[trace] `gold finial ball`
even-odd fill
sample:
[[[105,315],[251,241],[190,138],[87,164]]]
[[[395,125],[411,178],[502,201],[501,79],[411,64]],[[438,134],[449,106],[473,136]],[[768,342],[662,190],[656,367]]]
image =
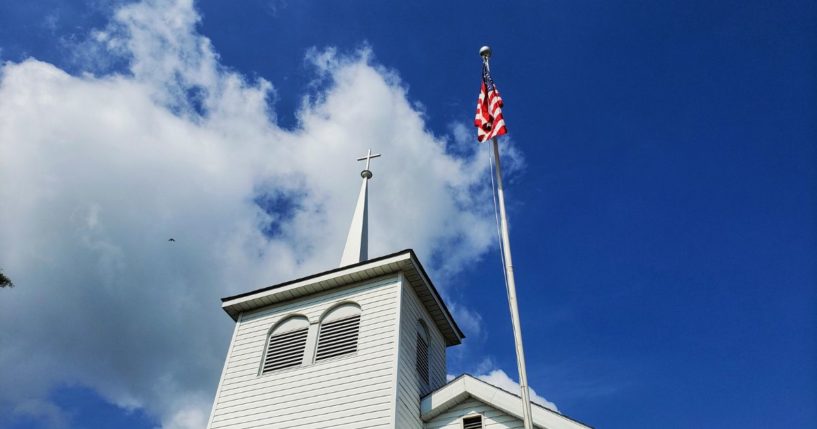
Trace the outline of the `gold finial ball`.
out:
[[[483,46],[480,50],[479,52],[480,56],[489,58],[491,56],[492,52],[491,48],[488,46]]]

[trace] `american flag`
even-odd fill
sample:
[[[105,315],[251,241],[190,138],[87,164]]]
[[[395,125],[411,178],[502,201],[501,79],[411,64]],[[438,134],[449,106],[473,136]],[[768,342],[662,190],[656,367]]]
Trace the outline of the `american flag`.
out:
[[[475,125],[478,129],[478,141],[481,142],[507,133],[507,130],[502,113],[503,101],[490,75],[487,64],[483,62],[482,83],[480,93],[478,99],[475,120]]]

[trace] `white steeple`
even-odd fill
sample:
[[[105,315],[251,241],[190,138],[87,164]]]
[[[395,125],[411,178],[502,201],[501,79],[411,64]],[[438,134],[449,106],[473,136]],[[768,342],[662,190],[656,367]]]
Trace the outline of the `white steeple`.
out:
[[[374,176],[369,169],[371,159],[382,156],[379,154],[372,154],[370,148],[366,156],[356,159],[360,161],[366,160],[366,167],[360,174],[363,179],[358,199],[340,264],[341,267],[361,262],[368,259],[368,181]]]

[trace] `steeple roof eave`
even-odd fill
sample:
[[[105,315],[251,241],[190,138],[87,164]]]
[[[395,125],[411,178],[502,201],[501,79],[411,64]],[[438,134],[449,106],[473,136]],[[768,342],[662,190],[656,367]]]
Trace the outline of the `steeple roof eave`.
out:
[[[460,344],[465,336],[456,323],[439,293],[412,249],[406,249],[398,252],[289,281],[240,294],[222,298],[222,307],[233,320],[238,320],[238,314],[322,291],[399,272],[403,273],[408,282],[412,286],[445,338],[447,346]]]

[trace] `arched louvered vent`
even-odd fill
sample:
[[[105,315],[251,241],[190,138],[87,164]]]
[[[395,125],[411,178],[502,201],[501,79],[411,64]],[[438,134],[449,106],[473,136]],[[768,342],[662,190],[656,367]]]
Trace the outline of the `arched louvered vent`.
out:
[[[353,304],[344,304],[343,306],[337,307],[323,319],[320,328],[315,361],[319,361],[346,354],[355,353],[357,349],[360,321],[360,310],[358,306]]]
[[[293,317],[278,325],[270,336],[268,341],[262,369],[262,374],[277,370],[301,365],[303,361],[309,324],[306,318],[300,317]]]
[[[478,415],[477,416],[467,417],[463,418],[463,429],[483,429],[482,416]]]
[[[416,355],[416,367],[418,376],[422,385],[427,385],[429,381],[429,358],[428,331],[423,321],[419,321],[417,328]]]

